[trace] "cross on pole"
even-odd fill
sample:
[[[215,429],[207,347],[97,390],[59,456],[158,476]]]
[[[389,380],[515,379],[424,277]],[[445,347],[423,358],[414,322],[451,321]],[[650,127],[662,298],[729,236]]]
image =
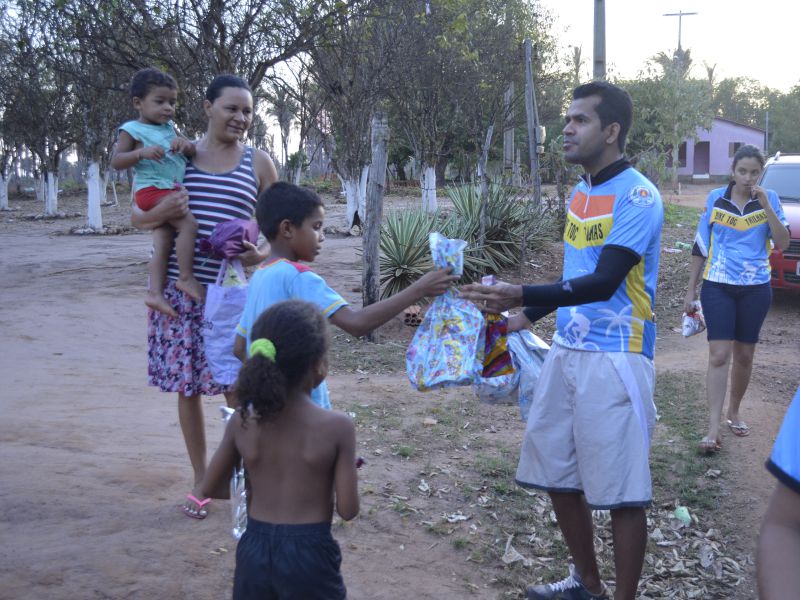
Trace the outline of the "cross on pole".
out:
[[[680,11],[676,13],[666,13],[662,16],[677,16],[679,21],[678,42],[678,50],[681,50],[681,38],[682,18],[685,16],[690,16],[699,14],[696,12],[686,12]]]

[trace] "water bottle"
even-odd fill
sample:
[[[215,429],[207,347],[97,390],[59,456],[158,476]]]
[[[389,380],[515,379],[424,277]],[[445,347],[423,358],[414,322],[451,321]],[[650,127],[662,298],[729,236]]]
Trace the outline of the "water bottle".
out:
[[[242,460],[234,470],[230,482],[230,496],[232,515],[232,534],[234,538],[238,540],[243,534],[246,529],[247,521],[247,499],[245,471],[243,462]],[[226,424],[236,411],[226,406],[221,406],[220,409],[223,420]]]

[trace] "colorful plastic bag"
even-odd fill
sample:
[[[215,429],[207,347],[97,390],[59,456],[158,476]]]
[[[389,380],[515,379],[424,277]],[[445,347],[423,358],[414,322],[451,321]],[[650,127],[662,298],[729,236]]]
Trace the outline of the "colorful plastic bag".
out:
[[[693,311],[689,313],[683,313],[682,326],[682,333],[683,337],[688,337],[700,333],[706,329],[702,308],[699,301],[695,300],[693,303]]]
[[[476,394],[481,401],[488,404],[519,404],[521,417],[525,421],[532,401],[542,364],[549,349],[548,345],[534,334],[527,330],[523,330],[509,333],[507,337],[508,347],[514,369],[512,373],[497,377],[483,377],[474,383],[473,388]]]
[[[247,294],[247,280],[240,260],[223,260],[215,284],[209,284],[207,288],[202,331],[206,358],[214,381],[222,385],[232,385],[236,380],[241,363],[233,353],[237,326],[244,308]]]
[[[406,355],[407,376],[414,387],[420,391],[455,385],[468,385],[480,377],[483,369],[484,321],[482,314],[472,303],[460,297],[452,289],[434,299],[408,348]],[[453,275],[463,274],[463,251],[467,243],[462,240],[451,240],[435,232],[430,234],[429,239],[434,265],[439,268],[453,267]]]
[[[500,314],[486,314],[485,319],[485,335],[484,355],[482,377],[487,378],[506,376],[514,373],[514,367],[511,356],[508,350],[507,338],[508,330],[508,321],[507,316]],[[494,285],[495,279],[493,275],[483,276],[481,283],[485,285]]]

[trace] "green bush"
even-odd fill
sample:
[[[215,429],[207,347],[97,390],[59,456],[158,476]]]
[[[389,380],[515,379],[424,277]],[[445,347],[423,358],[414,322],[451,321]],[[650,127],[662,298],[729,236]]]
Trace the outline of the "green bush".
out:
[[[486,229],[483,243],[479,244],[480,224],[480,191],[476,186],[468,185],[447,188],[447,193],[454,207],[450,212],[425,213],[421,208],[389,213],[381,231],[380,247],[381,253],[380,261],[382,297],[388,297],[409,286],[432,267],[428,240],[429,232],[438,231],[449,238],[466,240],[468,244],[464,254],[464,272],[462,283],[476,281],[486,274],[497,274],[519,266],[522,246],[525,242],[530,253],[540,247],[546,239],[551,238],[557,223],[556,217],[541,209],[533,209],[516,188],[495,184],[490,186],[486,207]]]

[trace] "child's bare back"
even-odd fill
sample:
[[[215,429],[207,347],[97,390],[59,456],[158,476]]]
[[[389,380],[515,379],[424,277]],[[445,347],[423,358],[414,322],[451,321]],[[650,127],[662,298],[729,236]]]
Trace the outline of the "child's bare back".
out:
[[[231,423],[236,449],[244,461],[250,484],[250,500],[247,514],[260,521],[284,524],[330,522],[334,507],[334,489],[337,512],[346,520],[353,518],[358,512],[355,467],[355,432],[352,420],[341,412],[324,410],[306,398],[289,399],[282,411],[271,420],[242,419],[237,412]]]

